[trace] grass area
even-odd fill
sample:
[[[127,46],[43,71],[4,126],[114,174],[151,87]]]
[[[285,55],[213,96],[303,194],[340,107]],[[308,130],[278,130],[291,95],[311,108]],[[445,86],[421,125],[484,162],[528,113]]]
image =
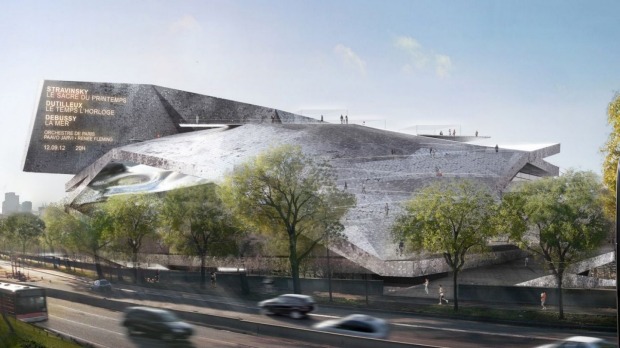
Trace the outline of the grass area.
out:
[[[454,312],[454,308],[451,304],[441,306],[437,305],[411,304],[401,302],[379,299],[374,297],[370,298],[368,305],[364,296],[338,296],[333,296],[332,305],[359,308],[367,308],[392,311],[398,311],[416,314],[438,316],[450,318],[521,323],[531,325],[537,325],[541,324],[565,326],[596,327],[615,330],[617,326],[617,315],[608,315],[573,313],[564,312],[566,318],[560,321],[558,311],[546,310],[494,308],[488,306],[480,307],[460,304],[458,312]],[[329,304],[329,297],[320,292],[312,295],[319,304]]]
[[[7,318],[8,323],[0,317],[0,347],[9,348],[77,348],[83,347],[75,342],[64,340],[54,334],[44,330],[31,324],[25,323],[10,317]],[[11,332],[9,325],[15,330]]]

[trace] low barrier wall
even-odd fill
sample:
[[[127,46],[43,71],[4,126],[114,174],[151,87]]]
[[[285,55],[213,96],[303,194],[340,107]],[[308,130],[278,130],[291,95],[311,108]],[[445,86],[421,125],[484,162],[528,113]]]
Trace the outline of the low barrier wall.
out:
[[[458,290],[459,300],[482,301],[480,302],[499,303],[534,304],[540,304],[540,295],[544,290],[547,294],[547,299],[546,303],[549,305],[558,305],[559,295],[557,288],[539,287],[505,286],[496,286],[474,285],[459,284]],[[616,289],[562,289],[564,306],[570,306],[586,308],[616,308]]]

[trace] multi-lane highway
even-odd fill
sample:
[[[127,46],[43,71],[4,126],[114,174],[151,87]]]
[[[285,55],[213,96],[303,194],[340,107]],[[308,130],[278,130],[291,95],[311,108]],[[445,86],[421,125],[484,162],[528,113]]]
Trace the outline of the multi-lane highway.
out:
[[[543,327],[505,325],[501,324],[419,316],[403,313],[367,311],[360,309],[354,311],[382,317],[390,322],[391,329],[390,340],[440,347],[531,347],[573,335],[601,336],[615,342],[615,333],[606,333]],[[110,300],[129,301],[137,304],[161,307],[193,313],[202,313],[240,319],[246,322],[255,322],[280,327],[282,332],[286,332],[288,327],[308,329],[321,320],[347,315],[353,312],[350,308],[342,308],[321,306],[318,311],[305,320],[294,320],[283,317],[270,317],[259,315],[255,303],[232,298],[172,292],[156,292],[158,297],[148,296],[149,290],[129,286],[116,288]],[[101,347],[156,347],[160,342],[145,337],[129,338],[120,324],[122,313],[83,304],[49,298],[50,320],[40,325]],[[196,333],[192,339],[180,346],[199,347],[207,346],[220,347],[307,347],[330,346],[329,339],[322,340],[323,345],[260,335],[235,332],[235,327],[217,329],[205,327],[198,321]],[[74,292],[89,293],[84,279],[69,277],[59,277],[49,272],[43,273],[31,268],[31,278],[44,278],[35,284]],[[142,296],[132,296],[137,290]]]
[[[170,343],[143,336],[129,337],[121,324],[123,313],[86,305],[50,298],[48,304],[50,315],[49,320],[38,325],[78,339],[82,342],[91,344],[96,347],[107,348],[138,347],[169,347]],[[261,336],[250,335],[195,325],[195,333],[190,340],[175,342],[174,347],[271,347],[275,348],[284,347],[318,347],[320,346],[302,342]]]

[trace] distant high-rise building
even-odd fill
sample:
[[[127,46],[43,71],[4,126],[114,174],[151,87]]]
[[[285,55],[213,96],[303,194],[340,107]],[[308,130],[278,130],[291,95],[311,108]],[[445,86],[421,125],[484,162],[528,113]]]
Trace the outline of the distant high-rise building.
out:
[[[16,213],[20,211],[19,196],[17,195],[13,192],[9,192],[5,193],[5,199],[2,204],[2,213],[5,215],[13,213]]]
[[[20,207],[20,211],[24,213],[32,213],[32,202],[30,201],[25,201],[21,203]]]

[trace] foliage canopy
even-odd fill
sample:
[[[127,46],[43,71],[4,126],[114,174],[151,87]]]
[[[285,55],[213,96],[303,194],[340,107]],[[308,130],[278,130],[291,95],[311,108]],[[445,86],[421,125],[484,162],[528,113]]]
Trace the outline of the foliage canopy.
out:
[[[457,278],[465,263],[465,257],[468,253],[476,251],[480,252],[484,251],[489,238],[497,233],[495,216],[498,204],[487,188],[470,180],[455,180],[453,181],[438,181],[422,189],[410,200],[405,203],[402,215],[397,218],[392,228],[393,235],[397,242],[402,242],[407,249],[414,251],[425,251],[431,253],[441,253],[447,264],[453,272],[455,310],[458,310]]]
[[[226,179],[222,186],[222,195],[223,201],[245,225],[252,229],[277,238],[287,240],[294,292],[300,293],[299,274],[299,264],[325,236],[326,228],[338,223],[340,219],[355,202],[354,196],[337,188],[334,174],[327,161],[318,161],[302,152],[301,147],[285,145],[270,150],[239,166]]]
[[[555,275],[558,289],[561,290],[565,271],[572,265],[588,257],[599,248],[607,235],[610,225],[603,210],[602,192],[603,188],[597,176],[591,172],[577,172],[570,170],[559,177],[550,177],[525,183],[516,191],[505,195],[502,209],[511,237],[520,247],[529,251],[542,258],[550,271]],[[559,290],[560,318],[563,318],[563,304],[561,291]]]
[[[237,253],[237,240],[240,236],[241,232],[233,218],[223,206],[214,183],[172,190],[165,194],[162,207],[162,227],[166,230],[165,239],[168,244],[185,255],[198,256],[201,261],[201,285],[204,286],[206,279],[206,258],[208,254],[222,256]]]

